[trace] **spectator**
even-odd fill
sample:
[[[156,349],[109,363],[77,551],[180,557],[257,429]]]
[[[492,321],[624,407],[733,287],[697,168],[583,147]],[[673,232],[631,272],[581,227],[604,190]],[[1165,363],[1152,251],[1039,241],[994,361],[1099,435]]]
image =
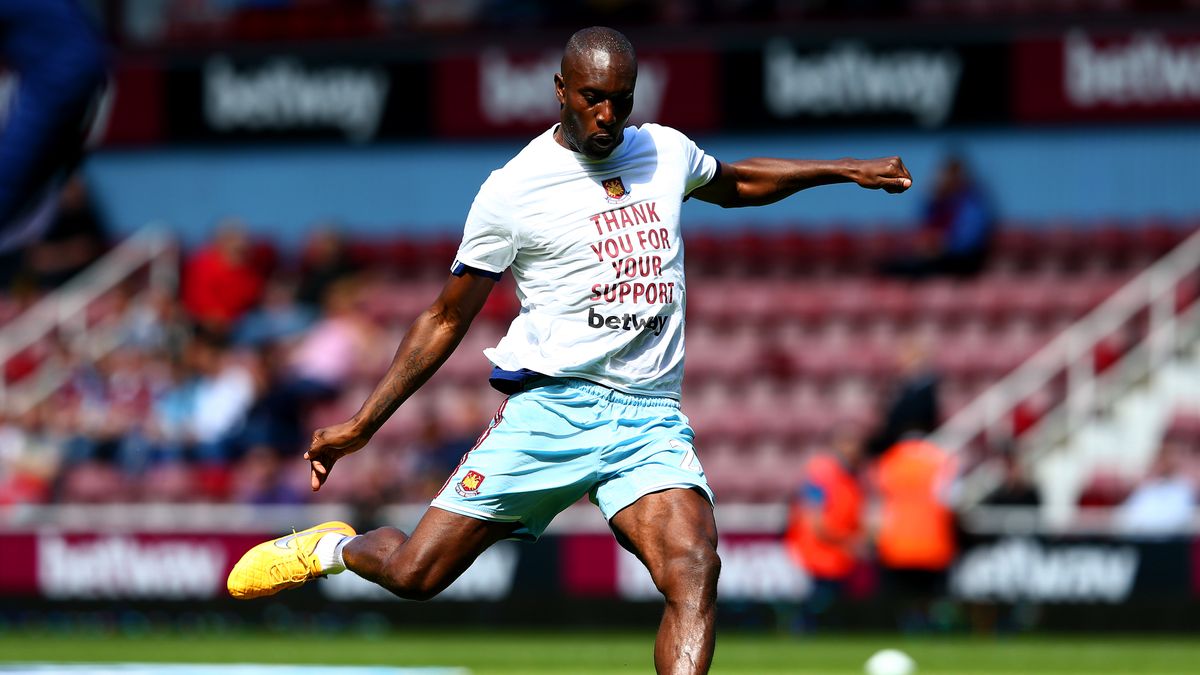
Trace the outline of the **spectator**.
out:
[[[239,346],[260,347],[296,340],[314,323],[316,309],[297,302],[296,283],[286,277],[275,276],[267,281],[261,304],[249,312],[237,323],[232,335],[233,342]]]
[[[861,437],[844,427],[835,434],[829,451],[817,453],[807,462],[803,481],[792,502],[788,528],[784,536],[785,545],[793,560],[807,571],[813,580],[812,592],[805,602],[804,618],[805,628],[844,594],[845,585],[863,557],[865,536],[862,520],[863,498],[857,473],[861,452]]]
[[[4,414],[0,419],[0,505],[44,502],[50,500],[54,481],[60,471],[62,444],[47,425],[43,408],[36,406],[20,416]]]
[[[195,457],[202,462],[222,465],[240,454],[239,439],[246,417],[258,394],[257,374],[247,355],[223,351],[213,342],[197,337],[190,346],[190,358],[198,377],[194,385],[190,421],[192,438],[196,440]]]
[[[1020,461],[1013,449],[1008,449],[1000,454],[1003,470],[1003,479],[1000,485],[990,493],[982,500],[982,504],[989,506],[1018,506],[1035,507],[1040,506],[1041,502],[1040,494],[1036,487],[1030,482]]]
[[[938,393],[939,376],[933,366],[927,348],[914,338],[904,344],[897,355],[898,371],[897,379],[885,409],[882,421],[877,431],[868,443],[868,451],[871,456],[878,456],[896,444],[906,435],[912,433],[927,434],[933,431],[940,420]]]
[[[37,287],[44,290],[56,288],[81,271],[101,256],[108,246],[107,238],[91,202],[87,187],[82,177],[77,174],[68,181],[58,196],[58,209],[46,233],[37,241],[30,244],[25,250],[22,263],[23,273]]]
[[[338,281],[352,275],[356,270],[349,258],[343,239],[334,227],[324,227],[313,234],[306,244],[301,256],[300,279],[296,293],[296,299],[303,305],[314,310],[319,308],[331,286]]]
[[[124,347],[173,356],[181,356],[185,345],[191,337],[190,326],[179,303],[173,295],[161,289],[152,288],[144,293],[136,295],[128,288],[123,288],[120,334],[120,344]]]
[[[253,260],[250,239],[239,223],[231,221],[221,225],[212,244],[196,252],[185,265],[182,281],[182,299],[185,307],[195,322],[209,335],[221,337],[228,335],[232,325],[259,301],[264,285],[264,275]]]
[[[932,198],[925,206],[922,227],[918,233],[914,249],[902,257],[885,262],[883,268],[885,274],[916,279],[938,276],[966,277],[974,275],[981,271],[986,261],[995,227],[996,218],[989,199],[959,157],[951,156],[944,163],[938,173]]]
[[[1196,514],[1195,486],[1189,478],[1184,467],[1185,449],[1176,443],[1166,442],[1162,447],[1148,477],[1135,489],[1118,509],[1116,519],[1118,530],[1127,534],[1145,536],[1161,536],[1189,532]]]
[[[325,296],[324,315],[297,343],[290,357],[288,368],[296,389],[310,393],[312,398],[325,398],[335,395],[355,375],[362,374],[378,364],[374,363],[376,328],[361,309],[362,287],[351,279],[343,279],[331,285]]]
[[[932,624],[934,605],[944,593],[947,571],[956,554],[954,517],[946,502],[946,493],[953,476],[954,463],[948,453],[923,438],[913,437],[902,440],[887,450],[876,463],[875,476],[882,508],[876,543],[879,560],[883,568],[886,587],[897,609],[900,628],[923,630]]]

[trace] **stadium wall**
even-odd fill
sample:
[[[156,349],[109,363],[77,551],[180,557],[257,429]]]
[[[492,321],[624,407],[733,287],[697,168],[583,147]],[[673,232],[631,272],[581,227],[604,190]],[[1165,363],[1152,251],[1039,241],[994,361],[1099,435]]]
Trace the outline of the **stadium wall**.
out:
[[[114,234],[126,235],[150,222],[164,222],[190,244],[206,240],[221,218],[239,216],[254,230],[289,246],[300,242],[314,226],[333,220],[355,237],[456,236],[480,182],[521,148],[523,140],[381,144],[368,147],[322,146],[187,148],[105,151],[93,156],[86,167],[101,209]],[[938,164],[951,152],[967,157],[1007,221],[1038,225],[1057,222],[1085,225],[1102,222],[1195,218],[1200,212],[1192,177],[1195,156],[1200,155],[1200,127],[1145,126],[1077,129],[987,129],[928,132],[832,131],[815,135],[725,135],[697,138],[706,150],[725,161],[750,156],[838,157],[901,154],[917,180],[916,195],[927,194]],[[863,192],[852,186],[832,186],[766,208],[725,210],[699,202],[686,207],[687,228],[701,229],[809,227],[828,228],[905,227],[918,215],[922,199]]]

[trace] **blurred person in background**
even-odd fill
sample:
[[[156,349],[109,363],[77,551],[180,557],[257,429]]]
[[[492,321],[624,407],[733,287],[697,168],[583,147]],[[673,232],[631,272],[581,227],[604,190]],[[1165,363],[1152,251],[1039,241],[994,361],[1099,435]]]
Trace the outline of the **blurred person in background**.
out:
[[[236,346],[257,348],[276,345],[292,347],[317,320],[317,307],[297,301],[297,282],[288,276],[277,274],[266,280],[263,294],[258,305],[243,315],[233,328],[231,339]]]
[[[48,290],[58,287],[99,258],[108,247],[107,236],[91,201],[86,183],[80,174],[75,174],[66,184],[58,196],[58,207],[46,232],[24,249],[21,264],[21,275],[38,288]]]
[[[561,119],[483,184],[468,216],[464,236],[443,292],[406,333],[385,376],[351,420],[315,431],[308,453],[313,490],[319,490],[338,459],[364,447],[381,426],[451,355],[505,270],[511,269],[524,306],[498,347],[485,351],[494,364],[492,385],[510,395],[410,535],[390,527],[359,535],[346,523],[330,522],[253,548],[234,566],[227,583],[234,598],[262,597],[347,568],[405,598],[427,599],[442,591],[494,543],[509,538],[536,540],[556,515],[586,494],[597,503],[619,542],[642,560],[666,602],[653,657],[659,674],[708,673],[714,648],[716,587],[719,568],[712,494],[691,443],[694,433],[679,408],[683,358],[683,269],[679,224],[682,202],[690,196],[726,207],[770,204],[809,187],[847,182],[895,193],[905,191],[913,181],[900,159],[817,161],[756,158],[730,163],[719,162],[678,131],[653,124],[625,127],[632,110],[638,63],[631,44],[618,31],[599,27],[580,30],[569,39],[554,85]],[[622,258],[620,240],[641,254]]]
[[[178,358],[183,354],[184,348],[191,337],[191,327],[185,312],[172,291],[153,287],[137,294],[132,287],[123,286],[119,289],[120,315],[120,344],[125,347],[147,351],[168,358]]]
[[[877,457],[900,441],[904,434],[915,432],[925,434],[933,432],[940,421],[940,413],[938,392],[940,377],[932,362],[929,349],[918,339],[910,338],[902,343],[896,355],[897,374],[886,402],[879,427],[868,441],[868,453],[873,457]]]
[[[363,309],[363,285],[353,278],[342,278],[327,287],[323,301],[323,312],[310,329],[300,336],[287,357],[287,375],[297,400],[316,400],[327,399],[337,395],[354,376],[368,373],[378,364],[376,359],[379,331]]]
[[[52,500],[55,482],[60,473],[63,460],[64,441],[47,419],[48,407],[35,406],[21,414],[7,413],[0,416],[0,506],[15,504],[43,503]]]
[[[858,475],[862,453],[862,436],[856,429],[841,427],[835,431],[829,450],[816,453],[806,461],[803,480],[792,500],[784,544],[793,561],[807,571],[813,581],[812,592],[805,600],[801,615],[802,631],[814,628],[823,613],[844,595],[846,585],[868,551],[863,518],[864,498]]]
[[[220,224],[211,244],[195,252],[185,263],[181,281],[181,295],[183,304],[197,326],[208,335],[222,339],[228,336],[236,323],[258,303],[264,289],[265,272],[253,257],[252,243],[243,225],[237,221],[231,220]]]
[[[0,0],[0,62],[7,66],[15,79],[14,86],[0,88],[8,92],[7,100],[0,100],[0,254],[37,240],[53,220],[57,189],[80,161],[97,104],[107,78],[107,55],[99,35],[74,0]]]
[[[999,456],[1003,473],[1001,483],[984,497],[981,503],[987,506],[1037,507],[1041,505],[1041,498],[1039,490],[1029,479],[1024,466],[1017,455],[1016,448],[1009,447],[1001,450]]]
[[[945,623],[939,612],[939,603],[945,593],[948,570],[957,553],[957,546],[954,514],[948,506],[949,494],[955,475],[955,462],[949,454],[919,434],[908,434],[881,456],[874,467],[874,482],[880,502],[880,515],[875,538],[876,553],[882,569],[885,589],[895,604],[899,628],[908,631],[922,631]]]
[[[180,463],[185,461],[194,439],[191,428],[190,420],[194,410],[195,376],[182,358],[164,358],[163,380],[155,393],[147,414],[127,431],[122,440],[120,452],[120,463],[128,474],[139,475],[148,469],[164,463]]]
[[[936,276],[968,277],[979,273],[986,263],[997,221],[990,199],[960,156],[950,155],[940,168],[934,182],[934,192],[924,208],[921,225],[913,249],[905,255],[885,262],[883,266],[884,273],[895,276],[918,279]]]
[[[1177,535],[1191,532],[1195,522],[1196,512],[1196,487],[1186,469],[1187,447],[1179,442],[1169,440],[1163,443],[1149,473],[1117,509],[1115,515],[1115,523],[1119,532],[1133,536],[1154,537]]]
[[[331,286],[337,282],[355,274],[357,270],[349,258],[344,241],[337,227],[330,223],[322,226],[313,233],[305,244],[300,258],[300,271],[296,298],[299,303],[314,310],[320,308]]]
[[[223,465],[240,456],[243,450],[240,434],[244,427],[247,415],[259,393],[256,364],[253,355],[244,351],[237,352],[224,349],[217,341],[197,335],[188,347],[189,364],[195,375],[191,396],[192,407],[187,422],[194,443],[192,454],[196,462]]]

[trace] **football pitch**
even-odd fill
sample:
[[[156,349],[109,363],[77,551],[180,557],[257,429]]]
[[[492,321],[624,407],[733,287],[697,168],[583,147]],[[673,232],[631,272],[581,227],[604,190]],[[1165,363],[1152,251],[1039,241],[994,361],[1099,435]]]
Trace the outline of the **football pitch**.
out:
[[[0,674],[26,663],[162,664],[140,672],[198,672],[169,664],[277,664],[392,667],[398,672],[433,673],[450,667],[472,675],[616,675],[651,672],[652,635],[598,632],[470,632],[428,631],[386,633],[371,637],[306,633],[288,637],[275,634],[222,635],[170,634],[127,637],[118,634],[53,636],[45,633],[0,633]],[[1198,672],[1200,641],[1186,637],[1072,636],[1036,636],[1008,638],[860,636],[798,636],[733,633],[721,633],[713,671],[714,675],[817,674],[839,675],[863,672],[863,663],[874,651],[888,646],[903,649],[917,660],[919,674],[1048,674],[1083,673],[1178,674]],[[200,670],[215,675],[223,669]]]

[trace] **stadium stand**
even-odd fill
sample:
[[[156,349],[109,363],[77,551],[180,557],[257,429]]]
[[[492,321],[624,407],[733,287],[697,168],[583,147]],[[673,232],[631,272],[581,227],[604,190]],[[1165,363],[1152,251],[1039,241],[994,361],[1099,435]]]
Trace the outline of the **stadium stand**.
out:
[[[726,502],[779,502],[786,499],[804,455],[821,447],[834,424],[878,427],[884,399],[898,376],[902,348],[913,341],[925,346],[939,380],[941,417],[946,419],[1127,282],[1146,262],[1159,257],[1197,227],[1190,223],[1155,222],[1094,227],[1004,228],[986,270],[975,279],[910,281],[880,277],[871,270],[879,256],[901,243],[896,233],[746,234],[730,238],[696,235],[687,242],[689,346],[684,404],[698,434],[697,444],[716,493]],[[438,292],[455,242],[400,239],[389,242],[346,242],[354,268],[342,307],[369,336],[366,348],[331,351],[347,361],[329,366],[344,376],[321,389],[302,383],[288,367],[288,354],[331,318],[321,313],[307,327],[245,345],[218,335],[197,336],[178,299],[136,293],[147,277],[136,274],[94,297],[84,313],[87,326],[118,326],[119,340],[108,353],[91,353],[65,329],[50,332],[4,362],[6,406],[0,438],[0,503],[201,500],[288,503],[310,500],[305,473],[276,470],[296,453],[307,430],[351,414],[387,363],[400,333]],[[497,342],[517,308],[509,281],[504,281],[457,351],[425,389],[381,430],[372,460],[347,463],[335,489],[320,492],[319,500],[425,501],[501,399],[485,385],[487,366],[480,350]],[[63,384],[34,406],[18,410],[11,392],[44,376],[43,369],[63,370]],[[1011,427],[1019,436],[1062,396],[1055,382],[1016,410]],[[1132,337],[1118,334],[1095,350],[1095,366],[1100,371],[1119,358]],[[1165,431],[1171,437],[1196,438],[1195,411],[1182,410]],[[269,285],[293,280],[301,262],[285,260],[260,241],[258,247],[279,260]],[[1181,308],[1197,297],[1195,274],[1178,294]],[[29,301],[6,296],[0,305],[17,314]],[[337,345],[354,337],[331,330],[321,338]],[[19,322],[9,319],[0,329],[7,336]]]

